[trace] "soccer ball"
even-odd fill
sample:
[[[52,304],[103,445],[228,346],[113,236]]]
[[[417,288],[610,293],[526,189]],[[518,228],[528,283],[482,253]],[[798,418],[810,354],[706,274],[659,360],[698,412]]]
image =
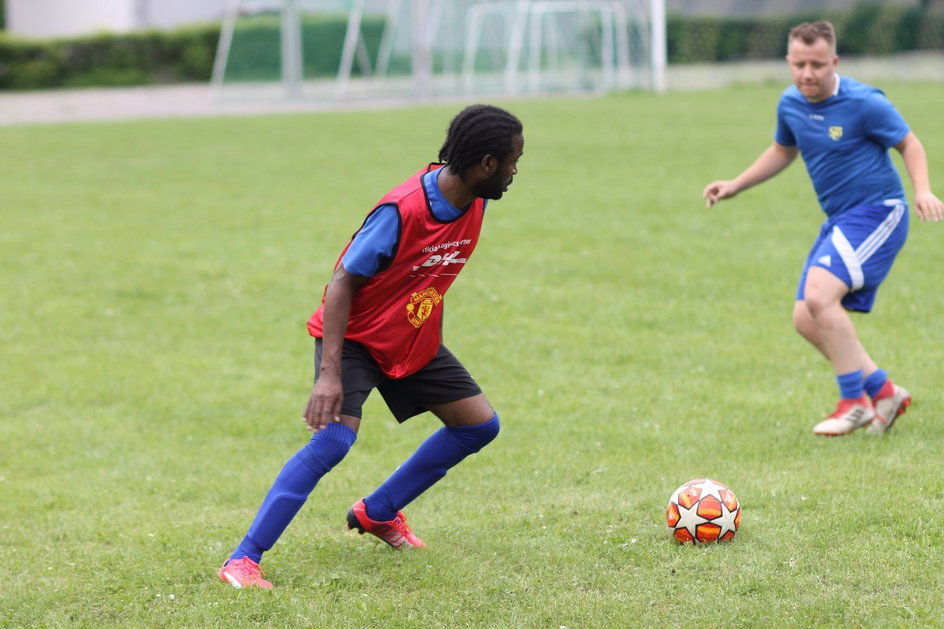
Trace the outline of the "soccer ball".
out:
[[[734,493],[726,485],[710,479],[695,479],[684,484],[674,491],[668,503],[666,514],[667,524],[676,539],[681,543],[691,542],[705,544],[717,541],[727,541],[733,538],[740,525],[741,511],[739,503]]]

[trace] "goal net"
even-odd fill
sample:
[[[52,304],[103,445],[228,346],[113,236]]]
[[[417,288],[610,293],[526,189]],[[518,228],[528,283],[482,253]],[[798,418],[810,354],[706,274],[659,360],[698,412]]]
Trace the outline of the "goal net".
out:
[[[228,0],[212,80],[222,98],[295,98],[345,101],[387,99],[428,100],[466,96],[596,92],[636,88],[661,90],[664,86],[665,44],[665,0]]]

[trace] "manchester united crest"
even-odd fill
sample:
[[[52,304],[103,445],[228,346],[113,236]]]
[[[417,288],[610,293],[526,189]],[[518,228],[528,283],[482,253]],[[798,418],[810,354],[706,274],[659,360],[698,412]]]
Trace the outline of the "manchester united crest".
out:
[[[434,308],[442,301],[442,297],[435,288],[431,287],[412,294],[409,302],[406,306],[408,320],[414,327],[419,328],[431,314]]]

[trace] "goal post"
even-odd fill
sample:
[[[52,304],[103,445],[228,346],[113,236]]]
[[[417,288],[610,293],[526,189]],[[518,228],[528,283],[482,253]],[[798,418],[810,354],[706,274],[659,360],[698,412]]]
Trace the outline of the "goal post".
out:
[[[664,90],[666,65],[665,0],[227,0],[211,81],[219,96],[328,99],[339,101],[385,98],[404,98],[423,101],[446,97],[594,92],[633,89]]]
[[[659,93],[665,92],[667,88],[666,74],[668,57],[667,44],[667,33],[666,0],[650,0],[649,12],[650,32],[650,44],[649,48],[650,64],[650,89]]]

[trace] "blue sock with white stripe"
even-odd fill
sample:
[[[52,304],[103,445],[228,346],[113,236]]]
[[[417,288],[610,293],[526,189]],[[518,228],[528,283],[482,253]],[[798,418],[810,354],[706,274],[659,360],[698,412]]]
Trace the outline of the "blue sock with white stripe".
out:
[[[837,375],[837,381],[841,397],[847,399],[855,399],[863,395],[864,391],[863,373],[861,369],[852,372]]]
[[[475,426],[443,427],[425,440],[409,459],[400,466],[386,481],[364,500],[368,516],[373,520],[386,521],[394,519],[397,512],[446,475],[447,471],[469,455],[477,452],[495,438],[500,430],[497,412],[489,421]]]
[[[271,548],[300,509],[319,480],[344,458],[356,439],[356,432],[347,426],[339,423],[332,423],[313,435],[310,442],[289,459],[273,483],[245,537],[229,559],[248,557],[259,564],[263,553]]]

